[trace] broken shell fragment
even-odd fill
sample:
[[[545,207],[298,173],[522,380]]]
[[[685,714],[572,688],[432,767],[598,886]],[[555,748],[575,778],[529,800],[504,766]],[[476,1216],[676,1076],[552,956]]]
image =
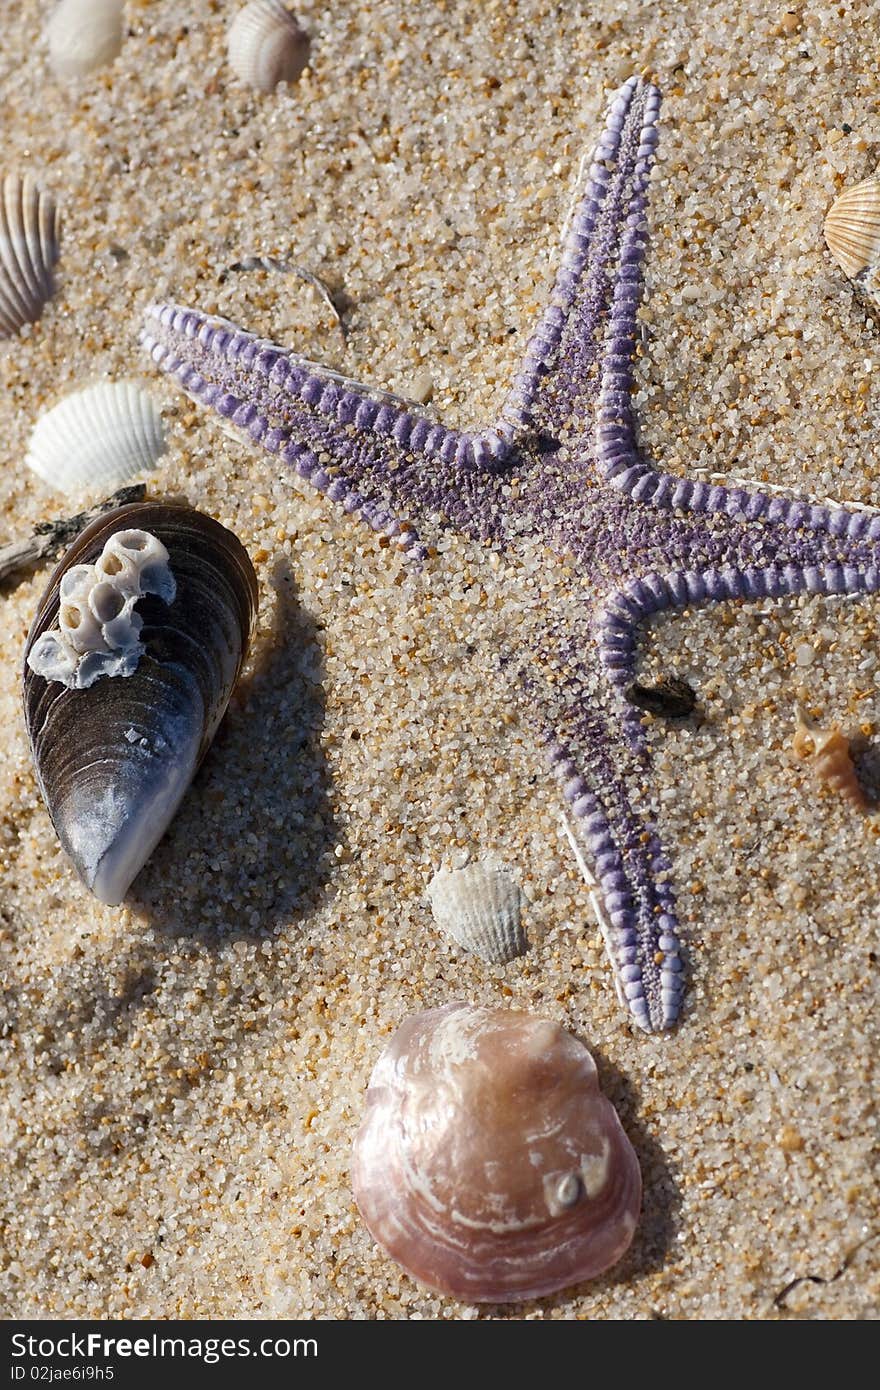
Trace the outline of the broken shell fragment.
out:
[[[121,50],[123,38],[123,18],[124,0],[59,0],[47,25],[50,65],[55,76],[66,79],[83,76],[113,61]]]
[[[487,858],[458,869],[442,866],[427,888],[435,921],[461,946],[490,963],[506,963],[525,953],[528,944],[521,926],[521,892],[514,878],[503,865]]]
[[[26,646],[23,691],[24,713],[40,789],[60,840],[86,886],[104,903],[119,903],[169,825],[221,721],[248,647],[257,604],[256,580],[251,562],[237,538],[219,523],[189,507],[145,501],[102,515],[79,536],[54,572],[38,606]]]
[[[309,62],[310,38],[299,26],[292,15],[279,0],[251,0],[234,18],[228,31],[227,42],[229,61],[236,76],[249,87],[268,93],[280,82],[296,82]]]
[[[160,413],[150,393],[132,381],[100,382],[70,394],[39,418],[30,439],[25,462],[49,487],[70,497],[79,497],[87,493],[112,492],[143,471],[153,469],[167,447]]]
[[[0,338],[13,336],[26,323],[36,322],[54,291],[53,268],[59,256],[60,219],[54,200],[38,187],[31,176],[7,175],[3,180],[0,207]]]
[[[366,1114],[355,1144],[352,1172],[354,1196],[370,1233],[402,1267],[424,1284],[467,1301],[503,1301],[536,1298],[602,1273],[620,1259],[632,1240],[642,1200],[639,1163],[610,1102],[600,1094],[595,1065],[587,1049],[555,1023],[525,1014],[456,1003],[418,1014],[404,1023],[376,1064],[368,1088]]]
[[[880,303],[880,202],[880,178],[872,177],[846,190],[835,200],[825,218],[824,231],[829,251],[860,292],[868,296],[875,304]]]

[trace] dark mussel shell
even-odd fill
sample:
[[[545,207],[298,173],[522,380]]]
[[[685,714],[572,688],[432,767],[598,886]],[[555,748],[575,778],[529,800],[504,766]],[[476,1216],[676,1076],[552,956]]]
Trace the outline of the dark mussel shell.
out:
[[[226,527],[187,505],[146,501],[107,512],[81,533],[56,568],[41,599],[27,640],[23,685],[24,714],[40,788],[60,841],[87,887],[104,903],[119,903],[169,825],[221,721],[248,648],[258,601],[256,574],[244,547]],[[26,660],[40,634],[58,626],[60,582],[72,565],[95,564],[111,534],[135,528],[151,533],[165,545],[176,589],[172,603],[148,592],[135,605],[143,623],[139,638],[145,649],[132,675],[102,677],[85,689],[75,689],[32,672]]]

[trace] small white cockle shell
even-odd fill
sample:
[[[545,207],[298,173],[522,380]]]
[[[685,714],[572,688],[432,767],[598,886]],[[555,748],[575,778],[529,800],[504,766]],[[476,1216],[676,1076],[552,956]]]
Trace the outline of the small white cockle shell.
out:
[[[124,0],[59,0],[47,25],[50,65],[54,74],[63,79],[83,76],[111,62],[120,52],[123,39],[123,16]]]
[[[434,920],[461,946],[490,963],[506,963],[523,954],[528,946],[521,925],[521,891],[511,873],[500,863],[487,857],[459,868],[440,867],[428,887]]]
[[[38,187],[31,176],[6,175],[3,180],[0,207],[0,338],[12,336],[26,323],[36,321],[54,290],[52,270],[59,253],[60,219],[54,200]]]
[[[535,1299],[599,1274],[619,1260],[631,1243],[640,1211],[642,1185],[638,1160],[611,1103],[600,1093],[597,1070],[588,1050],[555,1022],[523,1013],[454,1003],[413,1016],[403,1024],[376,1063],[368,1090],[365,1117],[355,1143],[351,1178],[358,1207],[371,1234],[402,1267],[423,1283],[471,1302]]]
[[[247,85],[262,92],[269,92],[280,82],[295,82],[308,64],[310,45],[309,38],[280,0],[252,0],[237,13],[230,26],[227,37],[229,62],[236,76]]]
[[[153,468],[166,448],[161,416],[151,396],[134,382],[124,381],[112,383],[104,381],[70,394],[40,418],[31,435],[25,462],[53,489],[68,496],[79,497],[88,493],[111,493],[141,471]]]

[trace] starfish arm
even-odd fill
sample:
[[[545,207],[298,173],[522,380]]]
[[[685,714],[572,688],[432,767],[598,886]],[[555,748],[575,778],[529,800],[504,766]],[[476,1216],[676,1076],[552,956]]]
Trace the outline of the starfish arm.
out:
[[[249,439],[297,470],[298,475],[418,560],[427,553],[421,532],[453,528],[487,540],[500,532],[503,476],[490,435],[477,436],[446,428],[388,392],[375,391],[242,329],[222,318],[172,304],[159,304],[149,307],[140,340],[160,369],[174,377],[194,400],[210,407]],[[418,518],[418,528],[406,517],[411,511]]]
[[[659,90],[634,76],[616,94],[607,113],[605,126],[591,158],[585,191],[578,199],[564,236],[560,267],[549,302],[529,342],[522,365],[502,411],[498,432],[508,439],[530,434],[554,436],[588,416],[591,396],[596,394],[598,372],[605,394],[603,409],[615,413],[606,423],[632,435],[629,398],[629,360],[634,346],[635,322],[642,286],[642,264],[646,245],[645,220],[648,181],[658,134]]]
[[[612,968],[619,998],[639,1028],[649,1033],[669,1029],[678,1018],[683,990],[681,951],[669,865],[658,839],[649,786],[651,769],[643,752],[630,747],[614,714],[584,695],[575,685],[564,699],[554,696],[542,711],[549,719],[547,742],[550,763],[560,783],[569,814],[565,824],[591,896]]]
[[[754,513],[761,509],[766,523],[735,521],[722,511],[715,514],[723,523],[704,531],[691,520],[679,524],[685,541],[690,537],[696,567],[645,569],[636,565],[611,588],[595,615],[594,634],[609,683],[621,693],[634,677],[638,626],[655,613],[736,600],[778,599],[797,594],[851,595],[880,593],[880,513],[767,497],[766,493],[746,493],[738,489],[712,488],[712,502],[751,506]],[[635,747],[642,743],[638,712],[624,712],[628,738]],[[710,563],[698,563],[699,549],[712,544]]]
[[[671,870],[657,834],[657,805],[649,754],[629,737],[625,719],[621,719],[621,698],[589,637],[590,609],[578,603],[555,609],[553,619],[542,605],[536,609],[537,626],[521,631],[521,642],[531,656],[518,668],[528,711],[545,745],[566,806],[565,827],[587,885],[612,969],[619,999],[636,1026],[647,1033],[669,1030],[678,1019],[683,993],[682,957]]]
[[[695,571],[651,572],[625,583],[608,595],[595,621],[595,638],[609,684],[618,693],[621,727],[633,749],[644,747],[643,717],[640,711],[625,699],[626,689],[637,676],[639,626],[650,617],[667,609],[700,607],[723,601],[774,599],[807,592],[829,595],[874,593],[880,591],[880,567],[859,571],[842,566],[802,567],[794,565],[767,569],[727,567]]]
[[[674,483],[668,501],[676,505],[676,546],[671,545],[669,524],[655,532],[654,544],[645,550],[657,568],[641,565],[634,557],[598,609],[593,631],[608,681],[620,696],[635,675],[638,626],[651,616],[667,609],[701,606],[720,601],[776,599],[803,593],[833,596],[871,594],[880,591],[880,512],[817,503],[731,488],[670,479],[660,474],[660,483]],[[631,746],[642,746],[641,716],[623,702],[620,710]],[[690,555],[692,567],[657,565],[660,555],[673,552]],[[645,482],[636,483],[635,492],[645,492]],[[642,516],[656,509],[642,505]]]

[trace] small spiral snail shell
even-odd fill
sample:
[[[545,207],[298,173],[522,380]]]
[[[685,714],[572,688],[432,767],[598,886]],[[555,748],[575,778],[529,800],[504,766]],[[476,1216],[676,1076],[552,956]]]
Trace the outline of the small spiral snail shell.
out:
[[[119,904],[170,823],[220,723],[247,650],[257,605],[257,585],[251,562],[237,538],[215,520],[186,506],[144,501],[102,515],[78,537],[55,570],[40,601],[26,645],[23,684],[24,713],[40,788],[60,841],[87,887],[104,903]]]
[[[869,803],[858,780],[850,749],[850,743],[836,724],[830,730],[823,730],[812,723],[799,705],[796,710],[797,722],[795,733],[792,739],[792,749],[797,757],[809,763],[817,780],[830,788],[860,810],[866,810]]]
[[[641,1205],[641,1178],[638,1160],[609,1101],[600,1094],[595,1064],[586,1048],[554,1022],[521,1013],[455,1003],[408,1018],[377,1062],[368,1088],[366,1114],[355,1144],[352,1172],[354,1194],[366,1226],[393,1259],[422,1283],[470,1302],[534,1299],[596,1275],[617,1262],[631,1243]]]

